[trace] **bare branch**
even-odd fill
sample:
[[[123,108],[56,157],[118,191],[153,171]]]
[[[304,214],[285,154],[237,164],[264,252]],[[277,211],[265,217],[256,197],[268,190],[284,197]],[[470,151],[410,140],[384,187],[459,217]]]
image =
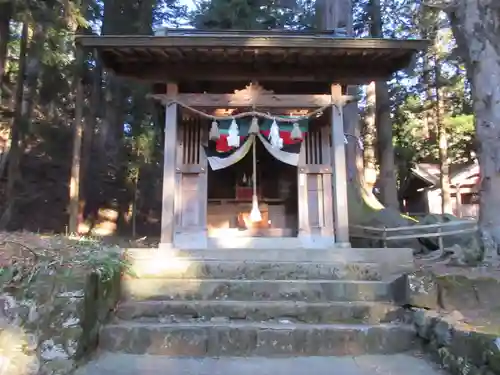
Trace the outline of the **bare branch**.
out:
[[[21,247],[27,250],[31,253],[32,253],[36,262],[39,258],[39,256],[34,250],[27,246],[21,243],[15,241],[7,240],[3,240],[0,242],[0,246],[2,246],[8,244],[13,244]]]

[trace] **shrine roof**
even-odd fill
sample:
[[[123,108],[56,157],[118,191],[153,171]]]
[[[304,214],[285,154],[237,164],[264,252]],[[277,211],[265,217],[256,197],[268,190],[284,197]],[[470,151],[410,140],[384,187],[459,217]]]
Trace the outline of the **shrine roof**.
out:
[[[373,39],[340,37],[331,32],[273,31],[204,31],[187,29],[163,30],[162,35],[148,36],[111,35],[103,36],[77,36],[76,43],[82,47],[97,50],[104,66],[117,74],[155,82],[195,80],[215,81],[258,80],[318,82],[332,82],[350,84],[361,84],[374,80],[387,78],[395,72],[409,66],[416,53],[427,48],[428,41],[422,40]]]

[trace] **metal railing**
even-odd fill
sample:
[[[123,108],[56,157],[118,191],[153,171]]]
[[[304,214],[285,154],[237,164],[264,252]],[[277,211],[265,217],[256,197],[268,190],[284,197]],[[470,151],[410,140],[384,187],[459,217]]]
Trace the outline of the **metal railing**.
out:
[[[350,226],[350,236],[354,238],[377,240],[383,247],[387,247],[388,241],[412,239],[433,238],[437,237],[439,249],[441,253],[444,251],[443,241],[443,237],[447,236],[471,233],[477,233],[478,229],[478,225],[476,220],[460,220],[454,221],[424,225],[416,225],[400,227],[381,227],[383,228],[364,226]]]

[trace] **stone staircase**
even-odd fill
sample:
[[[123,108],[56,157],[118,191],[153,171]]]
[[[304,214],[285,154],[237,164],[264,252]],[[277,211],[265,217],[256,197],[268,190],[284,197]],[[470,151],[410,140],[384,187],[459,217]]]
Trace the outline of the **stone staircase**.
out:
[[[407,351],[414,346],[415,334],[412,328],[402,323],[404,313],[394,302],[394,287],[399,276],[413,267],[411,249],[359,249],[309,250],[249,249],[162,251],[140,249],[129,251],[136,277],[125,277],[123,281],[123,298],[117,309],[114,321],[103,328],[100,337],[100,351],[110,353],[180,357],[243,357],[352,356],[364,354],[390,354]]]

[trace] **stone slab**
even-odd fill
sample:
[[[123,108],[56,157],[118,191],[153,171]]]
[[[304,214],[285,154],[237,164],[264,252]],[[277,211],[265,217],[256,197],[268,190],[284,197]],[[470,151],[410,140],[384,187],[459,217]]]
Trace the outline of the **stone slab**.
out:
[[[385,303],[359,302],[323,302],[313,303],[290,301],[203,301],[128,301],[120,303],[116,310],[116,316],[123,320],[135,320],[145,322],[169,323],[182,322],[197,322],[219,320],[241,320],[261,322],[266,321],[276,321],[285,320],[297,323],[364,323],[373,324],[398,320],[403,318],[404,310],[394,305]]]
[[[406,271],[400,267],[391,267],[380,264],[355,262],[351,263],[301,262],[240,261],[212,260],[194,260],[183,258],[171,258],[158,255],[154,256],[131,259],[131,269],[136,277],[145,278],[208,279],[253,279],[282,280],[312,279],[335,280],[341,279],[358,280],[381,280],[383,276],[396,272]]]
[[[219,249],[193,249],[189,250],[175,249],[169,249],[161,250],[157,248],[129,248],[123,250],[134,258],[149,257],[153,256],[174,259],[180,258],[214,260],[221,260],[226,261],[231,260],[248,261],[255,260],[277,262],[331,262],[350,263],[354,262],[382,264],[413,267],[413,250],[409,248],[342,248],[320,249],[302,249],[276,248],[260,249],[251,248]]]
[[[393,294],[398,303],[432,310],[461,311],[485,310],[500,311],[500,300],[498,296],[500,285],[500,279],[490,272],[489,276],[483,268],[444,268],[438,270],[422,269],[406,274],[396,279],[393,285]]]
[[[366,325],[312,324],[248,323],[218,323],[154,324],[123,322],[119,324],[105,326],[100,333],[100,348],[105,351],[138,354],[181,356],[315,356],[332,356],[374,354],[390,354],[411,350],[415,344],[416,333],[411,326],[392,324]]]
[[[215,279],[211,280],[191,279],[137,279],[130,278],[122,280],[122,293],[124,298],[139,300],[236,300],[240,301],[275,300],[307,301],[311,302],[332,301],[391,301],[391,284],[383,281],[355,281],[333,280],[243,280]]]
[[[423,359],[404,354],[384,355],[370,355],[354,357],[307,357],[285,358],[265,358],[261,357],[241,358],[224,357],[220,358],[175,358],[159,356],[148,356],[105,353],[95,361],[77,370],[76,375],[156,375],[160,374],[179,375],[283,375],[302,375],[306,374],[323,375],[402,375],[445,375],[434,366]]]
[[[227,230],[219,230],[216,236],[208,239],[208,248],[232,249],[243,248],[245,247],[255,249],[264,249],[272,247],[284,248],[293,250],[306,248],[311,249],[330,249],[336,245],[333,234],[320,236],[321,235],[314,235],[291,237],[262,237],[238,236],[238,229],[229,229]],[[197,248],[191,244],[188,246],[178,246],[179,248],[190,249]]]

